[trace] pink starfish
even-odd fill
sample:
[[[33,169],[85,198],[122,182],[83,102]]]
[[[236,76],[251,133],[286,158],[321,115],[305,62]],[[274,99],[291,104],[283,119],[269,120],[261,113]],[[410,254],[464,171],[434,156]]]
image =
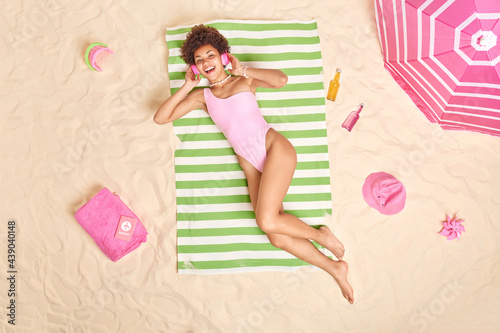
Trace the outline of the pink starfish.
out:
[[[465,228],[460,224],[464,222],[465,221],[461,219],[457,219],[457,217],[454,217],[450,219],[449,215],[446,215],[446,221],[443,221],[443,227],[439,234],[447,237],[447,241],[460,237],[461,233],[465,232]]]

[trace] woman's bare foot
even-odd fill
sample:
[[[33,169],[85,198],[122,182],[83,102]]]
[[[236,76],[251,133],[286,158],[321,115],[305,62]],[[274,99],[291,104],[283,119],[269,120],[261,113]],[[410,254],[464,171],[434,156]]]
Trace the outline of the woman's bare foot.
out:
[[[320,233],[321,232],[325,235],[325,239],[323,246],[332,252],[332,254],[340,260],[343,258],[345,250],[343,244],[340,242],[329,228],[325,226],[321,226],[319,229]]]
[[[347,279],[348,266],[345,261],[339,260],[341,261],[333,261],[332,266],[332,270],[331,274],[334,278],[338,284],[341,289],[343,296],[347,299],[350,304],[353,304],[354,300],[353,294],[353,290]]]

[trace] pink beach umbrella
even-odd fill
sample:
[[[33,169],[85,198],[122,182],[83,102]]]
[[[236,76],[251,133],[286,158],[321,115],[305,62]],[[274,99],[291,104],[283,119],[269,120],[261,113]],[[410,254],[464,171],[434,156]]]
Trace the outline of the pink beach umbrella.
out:
[[[500,0],[374,0],[378,30],[386,68],[396,81],[431,122],[437,122],[443,129],[460,130],[467,130],[500,136]]]

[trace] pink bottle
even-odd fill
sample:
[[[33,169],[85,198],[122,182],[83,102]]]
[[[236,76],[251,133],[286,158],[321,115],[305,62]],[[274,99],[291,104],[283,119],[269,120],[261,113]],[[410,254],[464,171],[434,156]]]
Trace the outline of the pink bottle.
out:
[[[358,120],[359,119],[359,115],[361,111],[364,106],[364,103],[361,103],[357,109],[357,110],[351,112],[346,119],[342,125],[342,127],[349,131],[350,132]]]

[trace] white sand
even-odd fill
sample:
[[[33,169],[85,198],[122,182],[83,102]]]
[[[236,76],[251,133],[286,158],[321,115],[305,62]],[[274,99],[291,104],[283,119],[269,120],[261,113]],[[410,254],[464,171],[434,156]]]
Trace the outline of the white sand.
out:
[[[0,143],[0,252],[1,262],[0,303],[4,314],[0,320],[0,332],[488,332],[498,332],[500,300],[500,138],[470,132],[445,132],[430,124],[384,69],[371,1],[292,1],[109,1],[4,1],[2,5],[0,51],[1,138]],[[356,303],[350,306],[342,297],[337,285],[325,272],[303,269],[295,273],[256,273],[214,276],[179,276],[176,272],[176,226],[173,153],[175,142],[171,125],[158,126],[151,120],[159,104],[169,96],[165,29],[170,26],[199,23],[219,19],[318,19],[325,73],[325,89],[337,66],[343,69],[337,102],[327,102],[327,118],[334,212],[330,224],[345,246]],[[142,220],[149,233],[147,243],[115,264],[106,258],[74,218],[74,212],[103,186],[116,190]],[[360,191],[365,178],[376,170],[392,173],[405,184],[408,196],[405,209],[395,216],[384,216],[366,205]],[[7,222],[11,219],[16,220],[16,327],[7,324],[6,308],[9,304],[7,273]],[[90,42],[106,42],[116,53],[102,73],[93,72],[84,64],[83,55]],[[448,242],[438,233],[446,213],[464,218],[466,231],[459,241]],[[344,118],[361,102],[366,103],[361,118],[351,134],[340,128]]]

